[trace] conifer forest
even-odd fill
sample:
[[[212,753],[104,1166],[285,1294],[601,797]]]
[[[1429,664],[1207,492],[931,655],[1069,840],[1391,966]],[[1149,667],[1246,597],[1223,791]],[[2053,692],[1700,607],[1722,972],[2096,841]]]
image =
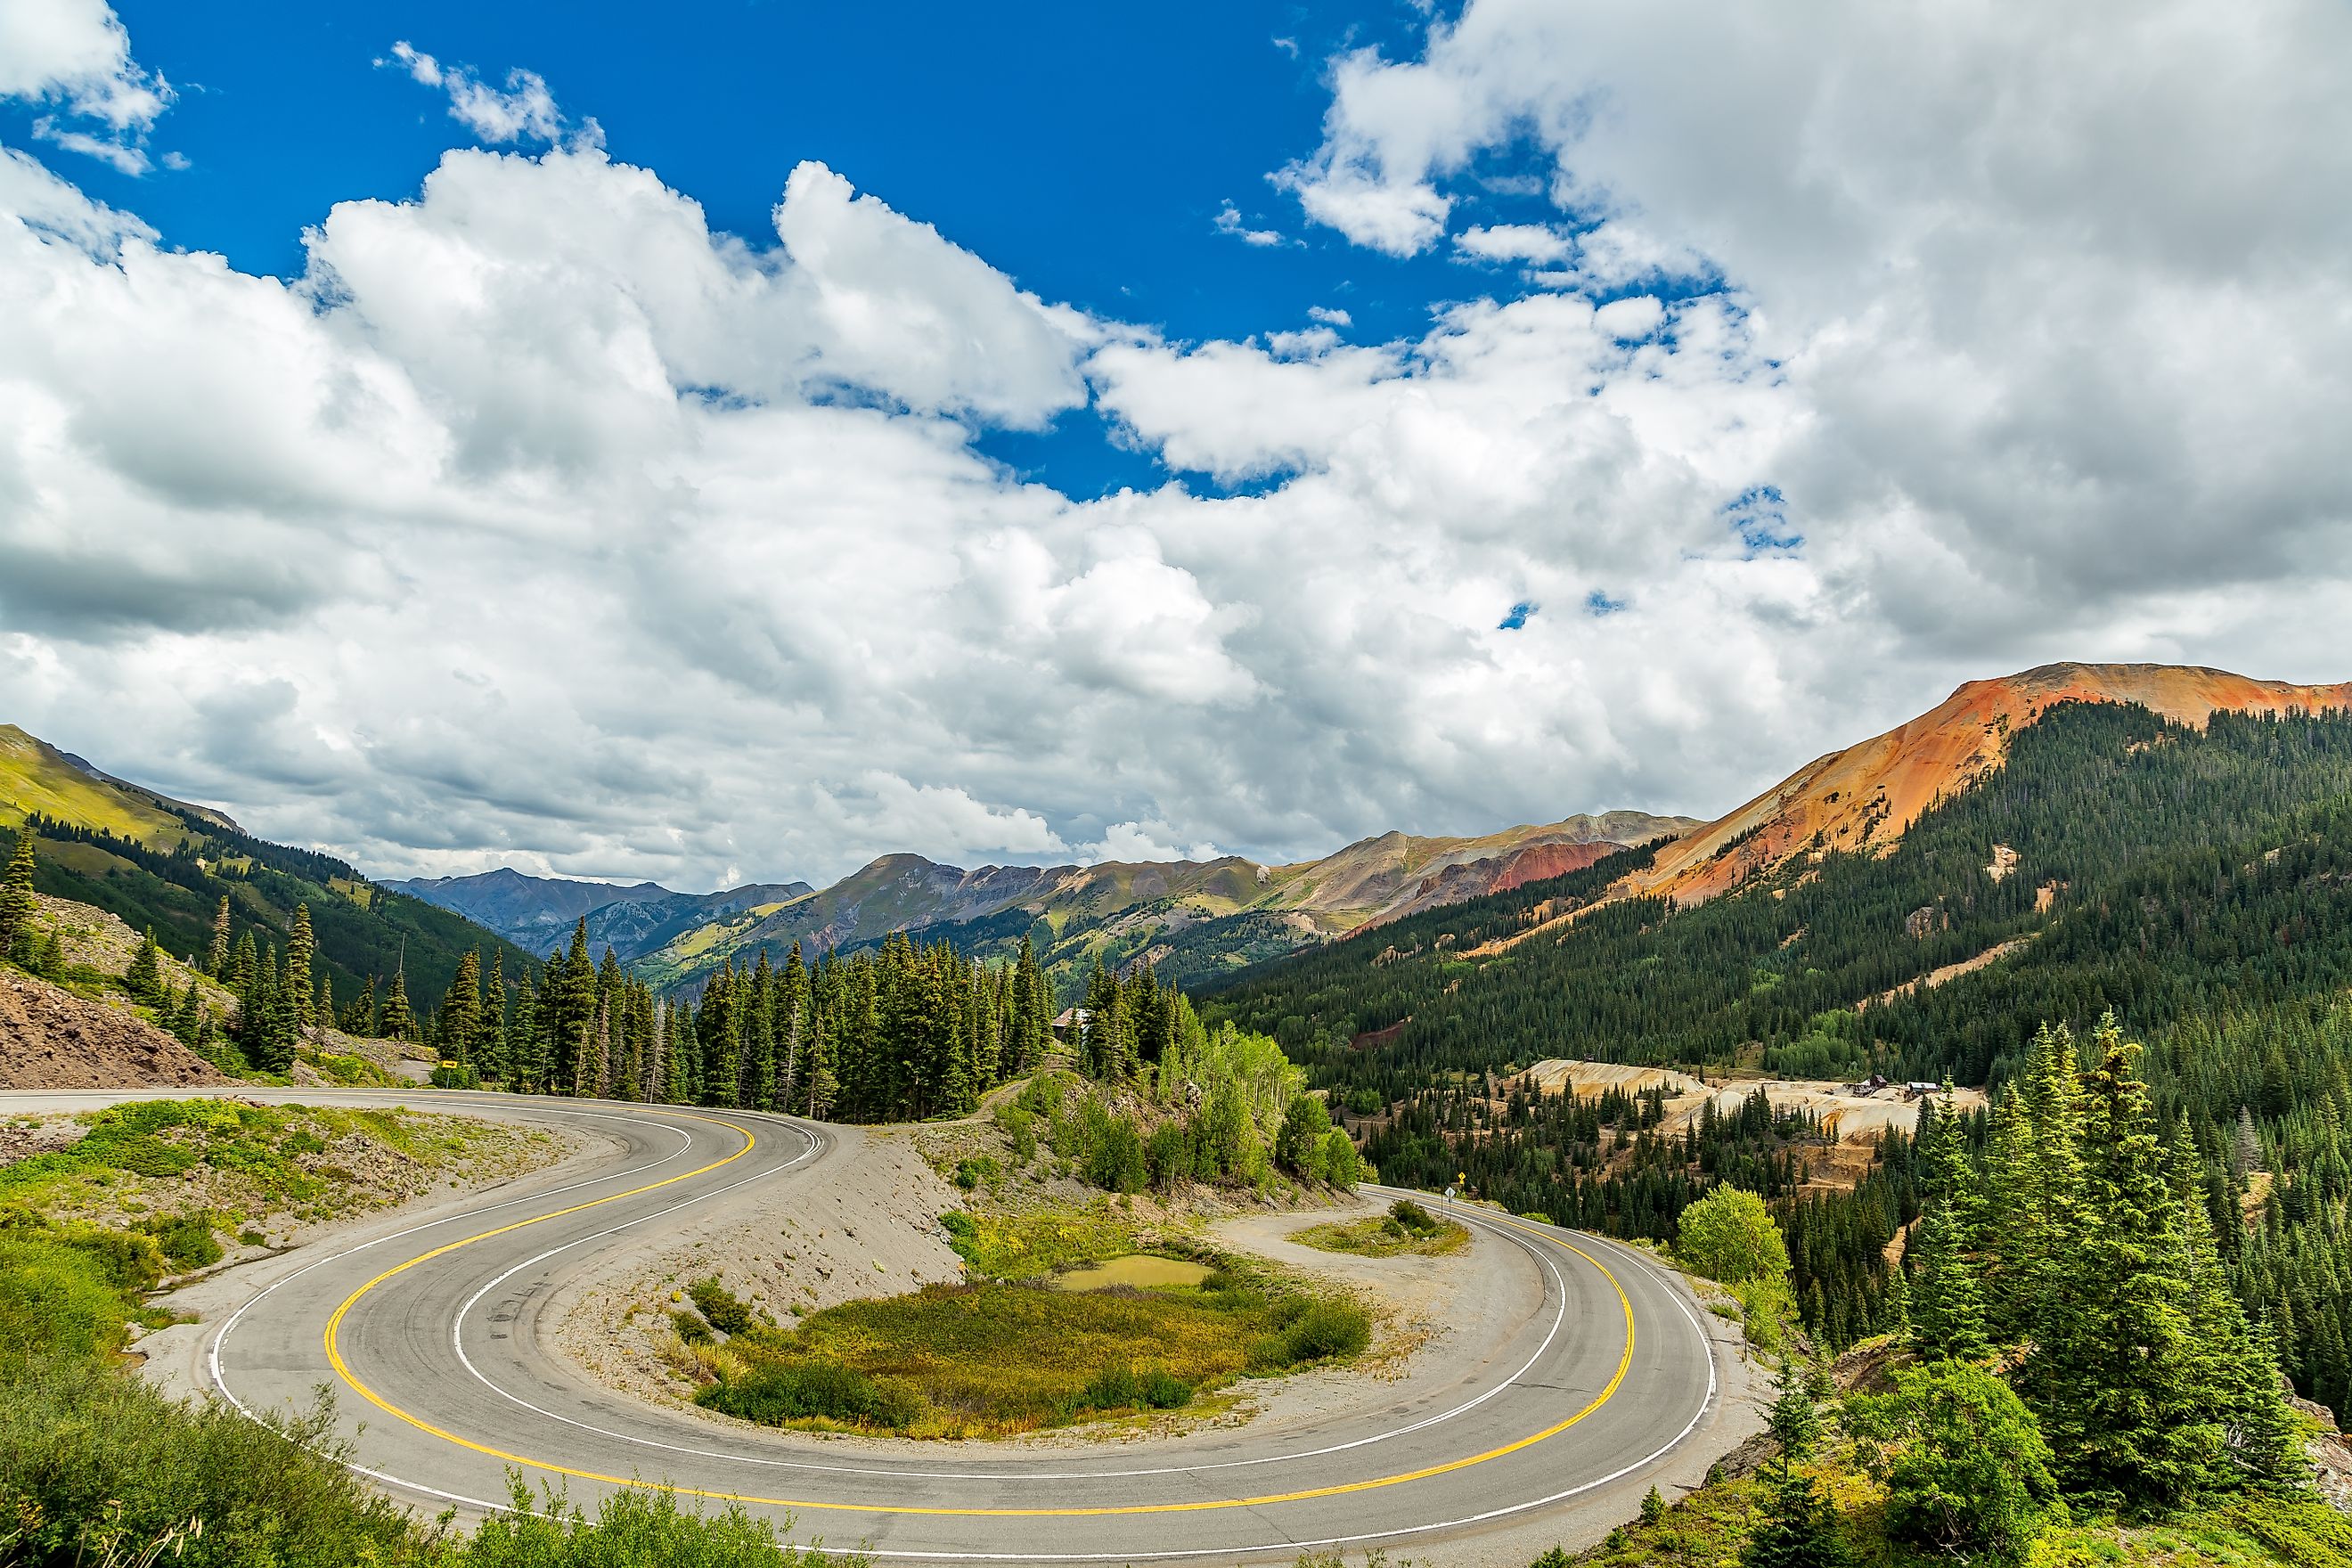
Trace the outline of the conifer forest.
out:
[[[1650,853],[1633,850],[1571,875],[1428,913],[1245,974],[1203,999],[1205,1015],[1272,1033],[1362,1130],[1366,1155],[1391,1181],[1440,1186],[1457,1175],[1507,1207],[1620,1236],[1671,1239],[1681,1210],[1719,1183],[1763,1194],[1786,1230],[1802,1320],[1833,1347],[1895,1325],[1917,1258],[1890,1264],[1890,1243],[1918,1220],[1928,1195],[1916,1137],[1891,1134],[1851,1191],[1807,1179],[1828,1140],[1807,1115],[1775,1111],[1761,1095],[1678,1131],[1658,1131],[1658,1094],[1561,1100],[1507,1086],[1512,1074],[1540,1058],[1561,1058],[1810,1078],[1887,1078],[1988,1086],[1996,1124],[2030,1071],[2052,1072],[2049,1041],[2071,1042],[2086,1073],[2107,1062],[2103,1019],[2145,1047],[2127,1068],[2164,1158],[2163,1178],[2194,1201],[2237,1308],[2306,1394],[2338,1409],[2352,1404],[2352,716],[2269,718],[2218,712],[2199,731],[2129,705],[2064,703],[2013,737],[2004,764],[1936,805],[1884,852],[1804,856],[1731,893],[1687,909],[1639,898],[1602,904],[1556,933],[1466,956],[1605,888]],[[1901,988],[1922,974],[2014,942],[2004,960],[1934,987]],[[2027,875],[1990,876],[1994,844],[2015,848]],[[1970,1125],[1979,1160],[1994,1130]]]

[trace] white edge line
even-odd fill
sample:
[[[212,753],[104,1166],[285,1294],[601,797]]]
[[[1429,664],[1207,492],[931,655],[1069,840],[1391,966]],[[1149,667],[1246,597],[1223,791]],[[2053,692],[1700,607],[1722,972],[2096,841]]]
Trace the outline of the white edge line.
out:
[[[1650,1261],[1631,1251],[1607,1244],[1623,1255],[1622,1260],[1635,1260],[1659,1282],[1664,1283],[1667,1293],[1698,1338],[1707,1366],[1707,1391],[1700,1405],[1685,1426],[1664,1444],[1649,1454],[1616,1470],[1552,1494],[1458,1519],[1393,1529],[1302,1541],[1293,1540],[1256,1546],[1244,1545],[1215,1548],[1199,1548],[1153,1553],[1144,1560],[1190,1559],[1211,1556],[1245,1556],[1270,1553],[1296,1552],[1300,1550],[1349,1545],[1409,1537],[1467,1527],[1550,1506],[1610,1484],[1637,1471],[1668,1454],[1686,1439],[1715,1405],[1719,1386],[1714,1342],[1706,1334],[1683,1299],[1685,1292],[1673,1282],[1665,1279],[1664,1273]],[[1131,1552],[1073,1553],[1024,1553],[861,1549],[860,1555],[912,1561],[952,1561],[1091,1563],[1103,1562],[1127,1563],[1138,1560],[1139,1554]],[[218,1381],[218,1354],[220,1344],[243,1313],[277,1289],[316,1268],[382,1244],[446,1223],[460,1216],[452,1215],[373,1240],[316,1262],[272,1284],[239,1308],[215,1336],[208,1361],[218,1389],[240,1413],[255,1420],[259,1419]],[[382,1484],[494,1513],[510,1511],[510,1505],[475,1499],[412,1481],[342,1459],[343,1468]],[[816,1144],[814,1137],[788,1120],[783,1124],[811,1139],[812,1148],[793,1160],[759,1174],[697,1196],[673,1207],[614,1228],[625,1229],[743,1185],[783,1172],[815,1152]],[[559,1189],[518,1199],[486,1209],[467,1211],[467,1215],[477,1215],[595,1184],[610,1177],[595,1177]],[[617,1116],[606,1113],[571,1110],[567,1108],[558,1113],[609,1120],[646,1121],[646,1118]],[[1507,1237],[1512,1233],[1480,1216],[1463,1215],[1493,1233]],[[657,1483],[638,1483],[642,1489],[670,1490],[675,1489]],[[634,1168],[638,1173],[677,1157],[675,1152],[663,1161]],[[1325,1451],[1334,1451],[1378,1439],[1365,1439]],[[1511,1385],[1507,1379],[1482,1399]],[[761,1113],[740,1112],[735,1114],[756,1116]],[[666,1131],[681,1131],[675,1127],[664,1127]],[[556,1111],[557,1107],[546,1107],[546,1110]],[[1087,1472],[1090,1474],[1108,1474],[1104,1472]]]

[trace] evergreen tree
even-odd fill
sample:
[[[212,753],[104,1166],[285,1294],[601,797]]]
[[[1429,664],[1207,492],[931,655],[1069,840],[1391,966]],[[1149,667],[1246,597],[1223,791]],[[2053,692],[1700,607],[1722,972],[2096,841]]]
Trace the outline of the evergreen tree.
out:
[[[33,894],[33,826],[26,823],[16,830],[16,847],[7,859],[7,872],[0,872],[0,958],[17,963],[28,963],[33,952],[33,918],[40,911],[40,901]]]
[[[509,1089],[522,1093],[545,1090],[545,1058],[543,1051],[539,990],[527,968],[520,984],[513,1023],[509,1035],[504,1078]]]
[[[253,931],[247,930],[239,939],[233,952],[225,983],[227,988],[242,1001],[255,984],[258,975],[258,952]]]
[[[142,1001],[152,1003],[163,1000],[163,987],[160,964],[160,952],[152,926],[147,931],[123,977],[125,988],[135,997]]]
[[[396,968],[384,997],[378,1032],[381,1037],[406,1041],[414,1038],[415,1028],[415,1016],[406,993],[404,964]]]
[[[224,893],[218,899],[212,922],[210,938],[204,964],[204,973],[216,978],[221,974],[223,967],[227,963],[230,948],[230,909],[228,896]]]
[[[1975,1173],[1959,1116],[1948,1109],[1950,1085],[1946,1083],[1946,1110],[1930,1103],[1922,1110],[1923,1210],[1907,1259],[1915,1262],[1908,1300],[1909,1340],[1921,1355],[1973,1361],[1989,1354],[1985,1303],[1972,1258],[1983,1228]]]
[[[311,1025],[314,998],[313,965],[317,948],[308,905],[306,901],[297,905],[286,954],[285,990],[294,1026],[299,1031]]]
[[[493,950],[488,977],[483,987],[476,1038],[478,1054],[489,1071],[506,1080],[510,1088],[508,1029],[508,994],[503,967],[503,951]]]
[[[1822,1435],[1820,1417],[1791,1358],[1783,1357],[1776,1398],[1767,1420],[1780,1450],[1767,1481],[1767,1497],[1740,1557],[1743,1568],[1842,1568],[1850,1559],[1837,1528],[1834,1514],[1810,1475],[1796,1468],[1796,1464],[1811,1456]]]
[[[2036,1305],[2034,1343],[2019,1372],[2019,1392],[2033,1410],[2070,1489],[2143,1506],[2172,1508],[2200,1495],[2221,1479],[2228,1405],[2194,1339],[2186,1256],[2179,1246],[2178,1211],[2148,1097],[2135,1070],[2140,1047],[2125,1039],[2111,1016],[2102,1022],[2094,1042],[2100,1059],[2084,1084],[2083,1125],[2084,1185],[2078,1239],[2066,1262],[2053,1270],[2058,1287]]]
[[[442,1061],[460,1067],[471,1065],[476,1037],[479,1026],[481,1005],[479,959],[477,953],[469,951],[460,958],[456,974],[443,998],[436,1017],[435,1033]]]
[[[5,873],[0,873],[0,958],[21,963],[28,963],[33,952],[37,902],[34,888],[35,860],[34,834],[28,822],[20,827]]]

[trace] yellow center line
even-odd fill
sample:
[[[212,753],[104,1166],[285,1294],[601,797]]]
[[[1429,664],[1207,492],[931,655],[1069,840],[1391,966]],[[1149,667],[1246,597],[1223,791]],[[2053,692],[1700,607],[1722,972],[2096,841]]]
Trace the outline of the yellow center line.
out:
[[[1473,1456],[1406,1472],[1325,1487],[1219,1500],[1088,1507],[986,1509],[793,1500],[667,1485],[658,1489],[698,1499],[804,1510],[966,1517],[1055,1518],[1211,1511],[1300,1501],[1392,1487],[1458,1471],[1516,1453],[1552,1437],[1582,1421],[1613,1397],[1631,1367],[1636,1336],[1630,1301],[1616,1277],[1603,1263],[1574,1244],[1497,1215],[1480,1217],[1552,1241],[1587,1261],[1609,1281],[1617,1295],[1625,1325],[1625,1342],[1614,1373],[1598,1395],[1570,1416],[1529,1436]],[[624,1487],[646,1487],[642,1479],[618,1477],[558,1464],[480,1444],[443,1429],[387,1401],[358,1378],[341,1356],[338,1344],[339,1329],[351,1309],[376,1287],[409,1269],[484,1240],[670,1185],[719,1169],[750,1153],[755,1138],[751,1129],[716,1118],[691,1116],[735,1131],[745,1139],[744,1147],[712,1163],[648,1184],[482,1232],[427,1251],[375,1276],[346,1297],[329,1318],[323,1337],[327,1359],[341,1380],[373,1405],[420,1431],[462,1448],[511,1464],[567,1478]]]

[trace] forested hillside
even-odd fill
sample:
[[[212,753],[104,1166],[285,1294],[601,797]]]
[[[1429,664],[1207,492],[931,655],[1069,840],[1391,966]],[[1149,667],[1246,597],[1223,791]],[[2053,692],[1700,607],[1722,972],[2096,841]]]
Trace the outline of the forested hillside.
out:
[[[1472,951],[1512,934],[1545,905],[1591,899],[1638,860],[1623,856],[1575,875],[1398,922],[1379,942],[1328,947],[1259,972],[1216,994],[1215,1011],[1272,1032],[1349,1086],[1408,1089],[1442,1072],[1563,1056],[1633,1062],[1755,1066],[1810,1077],[1866,1072],[1980,1083],[2046,1020],[2087,1026],[2110,1006],[2141,1029],[2217,1008],[2261,1006],[2328,991],[2352,979],[2352,715],[2268,719],[2218,712],[2201,731],[2121,704],[2065,704],[2018,736],[2005,765],[1936,807],[1885,853],[1816,851],[1731,895],[1687,909],[1648,898],[1606,902],[1563,928],[1486,954]],[[2025,945],[1979,971],[1890,996],[1898,988],[2021,939]],[[1402,1024],[1373,1051],[1351,1050],[1351,1038]]]
[[[1885,1325],[1893,1312],[1885,1247],[1918,1211],[1917,1162],[1899,1138],[1851,1193],[1805,1189],[1819,1130],[1763,1103],[1662,1139],[1642,1098],[1568,1102],[1489,1094],[1487,1076],[1555,1056],[1751,1071],[2009,1082],[2044,1024],[2088,1038],[2109,1011],[2148,1047],[2143,1068],[2165,1140],[2184,1142],[2240,1299],[2275,1336],[2300,1387],[2338,1405],[2352,1402],[2352,1263],[2345,1213],[2352,1179],[2352,716],[2215,714],[2200,731],[2128,705],[2063,703],[2013,737],[2002,764],[1926,812],[1895,846],[1876,853],[1816,851],[1695,908],[1646,898],[1592,903],[1636,858],[1401,922],[1379,943],[1328,947],[1260,971],[1209,999],[1209,1015],[1272,1032],[1346,1105],[1374,1116],[1366,1151],[1392,1179],[1438,1185],[1465,1171],[1482,1194],[1617,1234],[1670,1237],[1681,1208],[1718,1181],[1764,1193],[1784,1220],[1806,1320],[1836,1343]],[[1582,903],[1593,907],[1523,942],[1502,941]]]
[[[502,952],[511,965],[526,961],[523,952],[459,916],[414,898],[384,892],[335,857],[255,839],[222,815],[95,773],[14,727],[0,727],[0,857],[13,852],[17,835],[29,831],[37,841],[37,889],[111,912],[138,931],[152,929],[162,950],[203,966],[214,946],[222,899],[226,899],[230,922],[224,961],[247,935],[262,952],[284,951],[293,937],[296,910],[307,904],[315,947],[312,982],[326,982],[337,1014],[362,994],[372,980],[381,988],[404,965],[406,994],[419,1007],[436,1006],[467,953]]]

